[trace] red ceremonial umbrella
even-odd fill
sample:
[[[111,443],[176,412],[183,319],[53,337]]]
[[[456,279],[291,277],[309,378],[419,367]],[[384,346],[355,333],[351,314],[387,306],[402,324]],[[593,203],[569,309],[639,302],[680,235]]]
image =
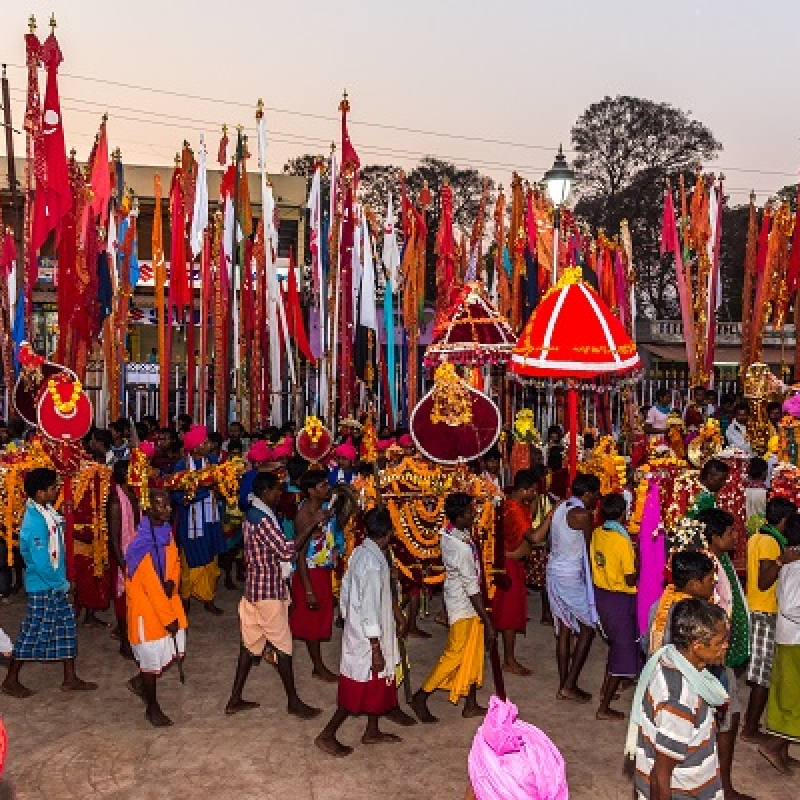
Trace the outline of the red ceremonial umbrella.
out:
[[[570,382],[575,380],[622,374],[636,370],[641,364],[636,348],[620,321],[613,315],[594,289],[582,280],[580,268],[567,269],[555,288],[548,292],[530,317],[513,351],[510,368],[513,373],[527,377],[560,378]],[[575,475],[577,452],[577,395],[575,387],[570,385],[568,391],[568,413],[570,421],[570,441],[569,464],[571,477]]]
[[[517,338],[504,316],[493,306],[481,284],[474,282],[465,285],[449,308],[437,321],[431,345],[426,349],[424,363],[425,367],[434,367],[445,362],[474,366],[489,363],[508,363]]]

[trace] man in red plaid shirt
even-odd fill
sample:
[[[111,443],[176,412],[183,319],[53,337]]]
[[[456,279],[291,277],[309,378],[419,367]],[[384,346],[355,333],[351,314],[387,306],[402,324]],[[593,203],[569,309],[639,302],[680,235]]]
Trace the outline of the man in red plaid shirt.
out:
[[[321,711],[307,705],[298,698],[294,680],[292,658],[292,638],[289,621],[290,596],[288,586],[292,561],[295,556],[295,542],[285,539],[276,511],[281,498],[282,486],[280,478],[273,473],[257,473],[243,527],[246,574],[245,593],[239,605],[241,632],[241,645],[236,674],[230,698],[225,710],[228,715],[258,707],[259,703],[242,700],[242,692],[252,665],[258,663],[268,646],[276,652],[277,667],[287,695],[289,713],[305,719],[316,717]]]

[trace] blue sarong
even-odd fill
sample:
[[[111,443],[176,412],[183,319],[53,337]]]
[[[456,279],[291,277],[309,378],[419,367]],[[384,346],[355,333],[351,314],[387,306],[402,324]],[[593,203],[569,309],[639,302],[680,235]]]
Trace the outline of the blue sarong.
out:
[[[13,658],[20,660],[54,661],[75,658],[77,649],[76,627],[74,611],[67,599],[66,593],[54,590],[29,593],[27,612],[13,650]]]

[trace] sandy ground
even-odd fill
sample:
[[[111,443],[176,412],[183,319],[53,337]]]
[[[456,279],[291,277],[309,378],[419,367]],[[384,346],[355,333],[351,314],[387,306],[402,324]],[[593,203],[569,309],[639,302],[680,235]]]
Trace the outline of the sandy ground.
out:
[[[430,708],[441,720],[438,725],[399,729],[384,722],[384,727],[404,736],[403,744],[361,746],[362,720],[347,720],[339,737],[357,749],[346,761],[327,758],[313,746],[313,739],[335,708],[336,687],[313,680],[304,646],[297,647],[295,665],[301,698],[325,710],[321,719],[304,723],[288,716],[277,672],[265,665],[253,671],[244,697],[262,702],[261,709],[229,718],[222,715],[234,673],[238,647],[237,592],[220,590],[218,601],[227,614],[214,618],[195,605],[190,617],[186,686],[181,686],[174,668],[158,684],[162,706],[175,722],[174,728],[156,731],[144,719],[141,704],[124,686],[134,671],[131,663],[121,659],[107,630],[79,629],[79,674],[100,684],[97,692],[77,695],[59,692],[60,666],[32,664],[23,668],[22,681],[38,693],[28,701],[0,696],[0,707],[11,741],[7,768],[20,800],[61,800],[96,797],[118,800],[279,798],[296,800],[421,799],[462,800],[466,785],[466,758],[478,721],[464,720],[441,692],[431,699]],[[578,706],[556,699],[556,677],[552,629],[539,626],[539,595],[531,595],[529,633],[519,644],[518,659],[535,670],[532,678],[507,677],[507,690],[523,718],[544,730],[560,749],[567,761],[570,795],[575,800],[630,800],[633,788],[622,772],[622,750],[627,723],[595,721],[594,706]],[[734,769],[737,787],[762,799],[781,800],[797,797],[797,785],[777,774],[751,746],[739,743]],[[442,649],[446,631],[430,617],[422,625],[435,634],[431,640],[410,640],[412,686],[417,687]],[[597,639],[581,684],[596,693],[601,685],[606,646]],[[0,625],[14,638],[24,611],[24,596],[0,605]],[[324,651],[329,667],[339,665],[339,631]],[[628,690],[617,705],[626,711],[632,694]],[[480,694],[481,703],[488,701],[489,669],[486,686]]]

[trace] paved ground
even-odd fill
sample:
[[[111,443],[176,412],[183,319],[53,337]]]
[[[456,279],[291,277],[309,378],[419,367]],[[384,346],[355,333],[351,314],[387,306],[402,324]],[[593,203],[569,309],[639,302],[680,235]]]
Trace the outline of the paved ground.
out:
[[[64,695],[58,690],[60,668],[34,664],[23,669],[23,681],[38,693],[27,701],[0,696],[0,708],[11,739],[8,769],[20,800],[62,800],[93,797],[146,800],[186,797],[196,800],[253,798],[305,800],[418,799],[462,800],[466,784],[466,756],[478,722],[463,720],[443,695],[431,699],[431,710],[443,720],[439,725],[398,731],[406,737],[402,744],[362,747],[359,742],[363,722],[350,719],[342,729],[341,740],[357,746],[355,754],[345,761],[330,760],[313,748],[313,739],[334,707],[335,687],[312,680],[305,648],[297,652],[296,667],[302,699],[326,709],[322,720],[305,723],[286,716],[278,675],[265,665],[252,672],[246,698],[260,700],[262,708],[230,719],[222,715],[235,668],[238,635],[235,613],[238,594],[222,590],[219,601],[228,613],[215,619],[198,608],[191,614],[186,686],[180,686],[175,670],[163,677],[159,687],[163,707],[177,724],[166,731],[156,731],[144,721],[141,704],[124,687],[132,666],[119,658],[107,631],[81,630],[78,663],[81,676],[101,683],[99,691],[86,695]],[[629,800],[633,792],[621,769],[625,723],[595,721],[593,707],[578,707],[555,699],[556,684],[552,630],[538,625],[538,596],[531,596],[531,631],[521,644],[519,659],[536,670],[532,678],[507,677],[507,690],[524,718],[545,730],[563,752],[567,765],[572,800]],[[773,800],[798,797],[789,780],[781,778],[750,746],[740,744],[735,763],[735,778],[741,790]],[[435,634],[431,641],[411,640],[412,683],[416,687],[441,650],[446,631],[428,619],[425,626]],[[600,685],[606,647],[597,641],[582,684],[595,692]],[[24,610],[24,598],[0,605],[0,624],[14,637]],[[338,663],[338,638],[324,650],[331,667]],[[630,702],[630,691],[620,700],[620,708]]]

